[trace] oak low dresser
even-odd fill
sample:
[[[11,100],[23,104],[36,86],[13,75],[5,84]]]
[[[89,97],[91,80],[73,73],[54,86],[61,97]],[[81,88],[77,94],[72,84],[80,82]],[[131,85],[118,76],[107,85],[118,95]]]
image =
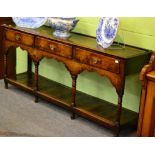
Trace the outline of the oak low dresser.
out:
[[[123,48],[110,48],[105,50],[96,44],[96,39],[93,37],[72,33],[70,38],[64,39],[55,38],[52,34],[52,29],[46,26],[43,26],[35,30],[17,27],[10,25],[3,25],[3,42],[4,64],[4,69],[5,71],[4,76],[5,88],[8,88],[8,83],[9,83],[34,94],[35,102],[38,102],[38,98],[44,99],[52,103],[60,106],[70,111],[72,115],[71,118],[74,119],[76,115],[84,117],[112,129],[119,136],[120,129],[126,126],[137,122],[137,113],[129,110],[122,107],[122,99],[124,91],[125,79],[126,75],[137,73],[139,73],[142,67],[147,63],[151,55],[151,51],[131,47],[127,46]],[[118,96],[118,101],[116,105],[108,102],[86,94],[76,90],[77,76],[84,71],[97,72],[101,76],[105,76],[109,78]],[[39,75],[39,65],[44,57],[54,59],[64,64],[72,79],[72,88],[70,88]],[[28,53],[28,61],[27,72],[19,74],[7,74],[9,61],[8,54],[13,51],[10,49],[15,49],[19,47]],[[33,73],[32,69],[32,61],[34,62],[35,70]],[[16,70],[15,66],[14,70]]]

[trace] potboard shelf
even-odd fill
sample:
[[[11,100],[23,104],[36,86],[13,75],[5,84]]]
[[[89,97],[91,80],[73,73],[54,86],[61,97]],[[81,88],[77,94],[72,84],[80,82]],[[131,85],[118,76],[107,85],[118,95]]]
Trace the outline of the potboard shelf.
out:
[[[81,92],[77,91],[76,105],[75,110],[76,114],[87,118],[92,119],[99,123],[108,126],[113,127],[115,126],[114,122],[117,114],[117,106],[113,104],[95,97],[89,95]],[[48,79],[42,76],[39,76],[39,89],[37,93],[40,98],[46,99],[54,104],[61,106],[65,108],[70,111],[72,111],[73,110],[71,106],[71,88],[61,84]],[[18,74],[13,78],[7,78],[7,81],[12,84],[13,84],[18,87],[23,88],[24,90],[33,92],[34,84],[34,74],[25,72],[25,73]],[[131,123],[136,124],[137,118],[137,113],[134,112],[124,108],[122,109],[121,122],[121,126],[127,125],[127,124]]]

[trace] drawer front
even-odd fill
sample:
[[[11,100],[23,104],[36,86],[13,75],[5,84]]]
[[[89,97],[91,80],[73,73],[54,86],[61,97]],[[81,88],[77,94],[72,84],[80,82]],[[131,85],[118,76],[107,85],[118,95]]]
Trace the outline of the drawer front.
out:
[[[36,39],[36,43],[35,41],[36,45],[35,46],[40,49],[43,50],[47,51],[47,52],[59,55],[64,57],[69,58],[71,59],[72,57],[72,46],[66,45],[62,43],[60,43],[46,39],[38,37]]]
[[[76,48],[74,52],[74,56],[76,60],[82,63],[86,64],[99,68],[101,68],[108,71],[119,74],[120,70],[120,60],[118,59],[113,58],[106,56],[98,54],[85,50],[78,48]]]
[[[6,30],[5,33],[6,39],[12,41],[26,45],[31,46],[34,44],[34,36],[27,34],[17,31],[10,30]]]

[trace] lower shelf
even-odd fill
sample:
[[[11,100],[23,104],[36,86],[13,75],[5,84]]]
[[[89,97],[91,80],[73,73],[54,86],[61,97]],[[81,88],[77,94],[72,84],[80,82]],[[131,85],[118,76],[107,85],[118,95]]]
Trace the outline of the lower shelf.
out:
[[[103,100],[97,98],[78,91],[77,90],[76,100],[76,104],[75,113],[86,118],[107,126],[108,127],[115,127],[114,123],[116,118],[117,110],[117,106],[113,104]],[[55,104],[63,107],[71,111],[72,111],[71,104],[71,88],[68,87],[56,82],[50,80],[44,77],[40,76],[39,77],[39,88],[38,95],[39,97],[47,100]],[[12,78],[7,78],[8,83],[10,83],[25,90],[33,93],[34,83],[34,74],[22,73],[21,74],[17,74],[16,77]],[[137,113],[134,112],[124,108],[122,108],[121,121],[121,127],[128,125],[133,125],[137,124],[137,120],[138,116]]]

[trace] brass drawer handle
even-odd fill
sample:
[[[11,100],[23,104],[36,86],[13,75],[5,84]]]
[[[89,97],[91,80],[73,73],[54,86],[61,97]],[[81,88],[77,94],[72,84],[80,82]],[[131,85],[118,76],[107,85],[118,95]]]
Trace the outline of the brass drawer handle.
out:
[[[61,53],[61,56],[65,56],[65,54],[63,53]]]
[[[21,40],[21,36],[17,34],[15,37],[16,40],[19,41]]]
[[[55,47],[54,45],[50,44],[49,47],[51,51],[54,51]]]
[[[101,59],[100,59],[93,57],[92,56],[91,61],[94,65],[95,64],[101,63]]]
[[[120,60],[115,60],[115,64],[116,62],[118,65],[119,61]]]

